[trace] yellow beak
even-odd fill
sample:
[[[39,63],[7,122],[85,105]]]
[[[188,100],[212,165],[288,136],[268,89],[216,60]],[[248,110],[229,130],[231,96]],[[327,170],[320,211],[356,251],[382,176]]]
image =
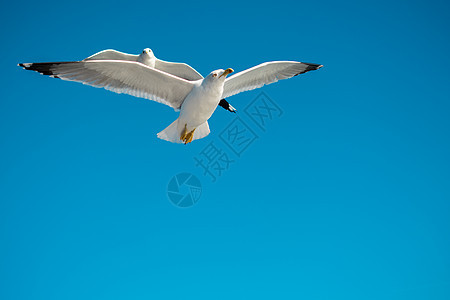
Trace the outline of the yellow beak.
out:
[[[235,71],[231,68],[229,68],[225,70],[219,77],[219,78],[223,76],[225,76],[225,77],[230,73],[234,72]]]

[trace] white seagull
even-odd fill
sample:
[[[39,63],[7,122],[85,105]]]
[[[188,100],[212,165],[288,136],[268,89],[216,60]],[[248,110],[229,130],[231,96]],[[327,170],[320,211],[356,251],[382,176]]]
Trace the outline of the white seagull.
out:
[[[101,51],[91,56],[87,57],[84,61],[93,60],[109,60],[130,61],[139,62],[151,67],[187,80],[193,81],[203,79],[203,76],[190,66],[184,63],[167,62],[156,58],[153,52],[150,48],[146,48],[138,55],[129,54],[110,49]]]
[[[101,87],[119,93],[123,93],[160,102],[180,111],[179,117],[170,125],[156,136],[161,139],[176,143],[189,143],[194,140],[203,138],[209,134],[210,130],[207,122],[223,98],[226,98],[241,92],[255,89],[282,79],[286,79],[313,70],[319,69],[323,65],[297,62],[293,61],[274,61],[261,64],[226,78],[228,74],[234,72],[231,68],[215,70],[205,78],[189,80],[179,76],[195,76],[192,71],[178,71],[191,69],[201,76],[200,74],[186,64],[179,64],[166,62],[159,64],[157,59],[152,62],[154,55],[146,50],[138,57],[111,50],[107,50],[100,52],[81,61],[38,63],[24,63],[18,65],[28,70],[32,70],[59,79],[79,82],[96,87]],[[182,65],[182,68],[173,68],[166,66],[174,64],[178,66]],[[151,59],[146,60],[147,54]]]
[[[184,63],[167,62],[156,58],[153,52],[150,48],[146,48],[138,55],[129,54],[111,49],[103,50],[83,60],[113,60],[132,61],[136,61],[170,74],[192,81],[203,79],[203,76],[190,66]],[[223,98],[219,103],[220,106],[229,111],[235,113],[236,109],[232,106]]]

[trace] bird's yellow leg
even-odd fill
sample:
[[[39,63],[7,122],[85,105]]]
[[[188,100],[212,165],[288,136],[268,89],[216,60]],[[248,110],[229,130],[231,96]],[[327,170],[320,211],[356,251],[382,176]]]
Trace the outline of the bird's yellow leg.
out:
[[[190,132],[188,133],[186,137],[187,139],[186,144],[192,142],[193,136],[196,128],[195,128]]]
[[[187,133],[187,124],[185,124],[185,126],[181,134],[180,139],[180,140],[185,141]]]
[[[191,132],[187,132],[187,124],[185,124],[185,126],[181,134],[180,139],[181,140],[186,144],[191,142],[192,141],[195,130],[195,127]]]

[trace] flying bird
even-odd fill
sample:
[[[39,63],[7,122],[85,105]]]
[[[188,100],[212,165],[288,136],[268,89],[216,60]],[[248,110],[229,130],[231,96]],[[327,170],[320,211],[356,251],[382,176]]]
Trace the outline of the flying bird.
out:
[[[323,65],[290,61],[278,61],[266,62],[228,77],[234,70],[230,68],[214,70],[204,78],[190,80],[197,72],[188,65],[166,62],[158,63],[158,59],[147,59],[147,52],[136,56],[126,54],[113,50],[106,50],[93,55],[81,61],[34,63],[22,63],[18,65],[25,69],[36,71],[42,74],[65,80],[79,82],[96,87],[101,87],[117,93],[123,93],[160,102],[180,111],[179,117],[165,129],[157,134],[159,138],[170,142],[186,144],[206,136],[210,133],[208,122],[221,100],[244,91],[252,90],[277,81],[290,78],[322,67]],[[187,79],[182,76],[191,78]]]
[[[187,64],[183,63],[168,62],[156,58],[153,52],[150,48],[146,48],[138,55],[129,54],[114,50],[110,49],[101,51],[84,59],[83,61],[100,60],[111,60],[126,61],[139,62],[148,66],[179,77],[192,81],[203,79],[203,76],[199,73],[193,68]]]

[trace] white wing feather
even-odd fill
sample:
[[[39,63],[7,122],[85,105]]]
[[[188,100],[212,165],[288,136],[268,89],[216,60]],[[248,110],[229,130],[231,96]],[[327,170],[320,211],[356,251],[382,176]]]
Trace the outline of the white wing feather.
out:
[[[244,91],[252,90],[278,81],[278,80],[287,79],[292,77],[312,70],[316,70],[322,67],[322,65],[297,62],[293,61],[275,61],[271,62],[266,62],[236,74],[226,79],[222,98],[226,98]]]
[[[84,59],[84,61],[91,60],[118,60],[133,61],[137,61],[138,57],[138,55],[134,55],[125,53],[111,49],[107,49],[109,50],[104,50],[99,52]]]
[[[157,69],[176,76],[192,81],[203,79],[203,76],[199,73],[193,68],[187,64],[183,63],[179,63],[164,61],[156,58],[155,67]],[[83,60],[85,61],[92,60],[114,60],[137,61],[139,56],[140,55],[134,55],[121,52],[112,49],[108,49],[99,52]]]
[[[163,71],[176,76],[192,81],[203,79],[203,76],[190,66],[184,63],[177,63],[169,62],[158,59],[156,59],[155,68],[159,70]]]
[[[89,61],[71,62],[43,63],[39,63],[19,64],[26,69],[37,71],[44,75],[48,75],[66,80],[79,82],[96,87],[99,87],[119,93],[125,93],[134,96],[153,100],[167,105],[175,109],[179,109],[184,100],[195,85],[191,82],[183,79],[147,66],[138,62],[107,60],[87,60]]]

